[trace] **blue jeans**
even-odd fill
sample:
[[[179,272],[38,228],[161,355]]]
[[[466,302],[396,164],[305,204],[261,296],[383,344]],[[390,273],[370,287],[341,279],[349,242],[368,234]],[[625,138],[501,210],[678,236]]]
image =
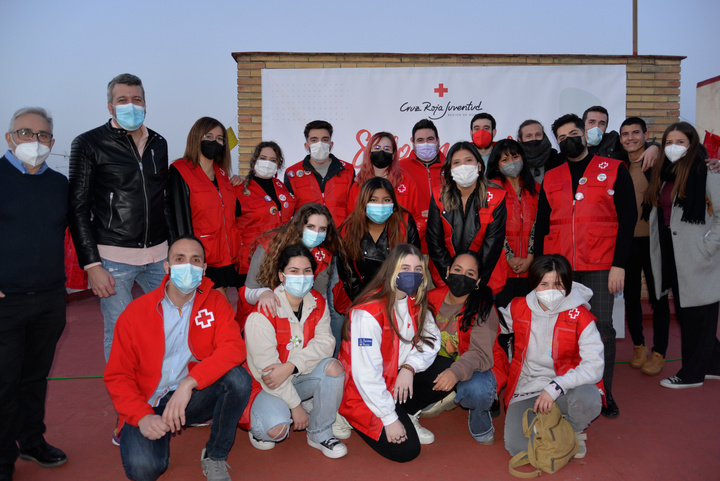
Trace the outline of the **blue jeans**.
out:
[[[229,371],[213,384],[201,390],[194,390],[185,412],[187,425],[202,422],[212,417],[213,421],[209,439],[206,445],[206,457],[216,460],[225,460],[234,442],[238,422],[248,402],[252,385],[251,377],[244,368],[237,366]],[[168,433],[158,440],[151,440],[142,435],[138,427],[126,423],[122,429],[120,448],[122,462],[127,478],[137,481],[154,481],[166,471],[169,463],[169,445],[172,434]],[[174,392],[170,392],[162,398],[158,406],[154,408],[156,414],[162,415],[166,405]]]
[[[332,268],[332,272],[328,284],[327,300],[331,321],[331,330],[336,341],[333,355],[334,359],[338,357],[342,339],[341,334],[342,327],[345,319],[345,316],[337,312],[334,307],[334,300],[333,287],[340,282],[337,265],[337,257],[333,257],[331,268]]]
[[[457,384],[457,393],[455,398],[455,402],[460,404],[463,408],[469,409],[468,426],[471,434],[476,441],[481,442],[489,440],[494,434],[494,429],[490,413],[491,407],[496,398],[496,380],[491,370],[483,372],[476,371],[470,379],[466,381],[462,381]]]
[[[330,376],[325,372],[328,364],[332,361],[337,362],[334,358],[327,358],[322,361],[308,374],[301,374],[293,378],[292,383],[302,401],[312,398],[313,406],[309,413],[308,438],[314,442],[319,443],[328,439],[333,436],[331,425],[335,420],[342,397],[344,382],[344,376]],[[262,390],[254,400],[251,410],[251,432],[256,439],[264,441],[279,441],[283,439],[273,439],[268,435],[268,431],[275,427],[283,424],[290,425],[292,421],[290,410],[285,401]]]
[[[160,286],[165,275],[163,264],[165,260],[150,264],[137,266],[101,259],[103,268],[107,270],[114,278],[116,295],[101,299],[101,309],[104,319],[104,351],[106,363],[109,358],[114,331],[115,324],[119,316],[133,299],[132,288],[135,282],[139,284],[146,294]]]

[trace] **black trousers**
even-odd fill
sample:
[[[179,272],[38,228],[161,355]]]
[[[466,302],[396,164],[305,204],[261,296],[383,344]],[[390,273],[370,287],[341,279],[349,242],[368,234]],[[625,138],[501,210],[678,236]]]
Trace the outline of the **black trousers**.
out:
[[[589,302],[591,307],[591,312],[597,319],[597,327],[600,334],[604,347],[604,359],[605,363],[603,377],[606,390],[608,393],[612,393],[612,386],[616,353],[616,334],[613,324],[612,314],[614,302],[614,296],[609,292],[608,285],[609,270],[604,270],[600,271],[573,271],[573,281],[583,284],[594,292],[592,298]]]
[[[399,444],[388,442],[384,427],[377,441],[369,437],[358,430],[354,431],[373,449],[382,456],[392,461],[401,462],[407,462],[416,458],[420,452],[420,443],[415,429],[409,416],[416,413],[427,406],[443,399],[449,392],[432,390],[435,378],[452,364],[452,360],[442,356],[437,356],[435,361],[427,370],[417,374],[414,378],[413,387],[413,397],[405,403],[395,405],[396,412],[405,429],[407,437],[406,441]]]
[[[643,333],[641,296],[642,274],[644,272],[648,289],[650,302],[653,312],[653,345],[652,350],[659,353],[665,358],[668,344],[670,317],[669,303],[667,294],[657,299],[654,289],[654,278],[652,273],[650,256],[649,237],[634,237],[625,270],[625,287],[624,291],[627,325],[634,345],[639,346],[645,344]]]
[[[66,292],[64,287],[53,291],[30,294],[8,294],[0,300],[0,465],[13,464],[18,457],[18,444],[24,449],[30,449],[44,442],[43,435],[46,429],[44,422],[47,378],[52,364],[57,343],[64,329],[66,321]]]

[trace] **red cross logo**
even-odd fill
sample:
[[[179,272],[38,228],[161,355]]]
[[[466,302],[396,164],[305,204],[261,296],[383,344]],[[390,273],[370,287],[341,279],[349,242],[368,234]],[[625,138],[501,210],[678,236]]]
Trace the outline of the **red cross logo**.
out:
[[[572,319],[576,319],[579,315],[579,310],[576,308],[569,311],[568,316]]]
[[[434,92],[438,94],[441,98],[445,96],[443,95],[449,91],[447,88],[445,88],[443,83],[440,83],[437,88],[434,89]]]
[[[603,162],[599,164],[599,168],[602,169],[603,169],[607,168],[609,164],[607,162]]]
[[[214,314],[206,309],[200,310],[195,318],[195,323],[203,329],[210,327],[214,321]]]
[[[406,191],[406,187],[404,184],[400,184],[397,189],[399,193],[404,193]]]
[[[488,202],[492,200],[493,198],[494,197],[492,192],[488,192],[487,198]]]
[[[324,260],[325,256],[324,252],[317,250],[314,255],[316,259],[318,262],[322,262]]]

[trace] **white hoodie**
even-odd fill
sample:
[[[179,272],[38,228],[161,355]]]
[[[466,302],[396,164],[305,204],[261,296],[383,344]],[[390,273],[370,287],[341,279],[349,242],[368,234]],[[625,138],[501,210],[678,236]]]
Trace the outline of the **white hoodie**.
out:
[[[535,291],[531,291],[526,297],[527,303],[532,313],[531,324],[531,331],[526,354],[512,402],[516,400],[517,395],[524,397],[538,395],[543,389],[556,400],[561,393],[549,385],[553,380],[566,393],[571,389],[587,384],[595,384],[602,379],[604,367],[604,347],[595,323],[590,323],[581,334],[578,340],[581,363],[561,376],[557,376],[554,369],[554,362],[551,356],[553,333],[558,314],[582,305],[589,309],[589,301],[593,294],[590,288],[573,281],[571,292],[554,310],[545,311],[539,304]],[[511,333],[512,331],[512,321],[511,305],[500,309]]]

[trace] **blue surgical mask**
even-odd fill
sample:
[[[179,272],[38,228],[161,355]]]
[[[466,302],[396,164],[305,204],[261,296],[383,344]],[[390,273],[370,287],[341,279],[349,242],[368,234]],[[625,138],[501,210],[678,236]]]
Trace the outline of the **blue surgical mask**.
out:
[[[422,283],[424,277],[422,273],[418,272],[400,272],[397,276],[396,281],[396,285],[399,290],[405,293],[410,296],[413,296],[419,287]]]
[[[302,298],[311,290],[314,283],[314,275],[290,275],[286,274],[285,277],[284,288],[288,293],[297,298]]]
[[[587,144],[590,146],[595,146],[599,145],[602,139],[603,135],[602,131],[599,127],[595,127],[587,131]]]
[[[366,214],[369,219],[373,222],[377,224],[382,224],[387,221],[389,217],[393,214],[394,208],[394,203],[367,203],[366,206]]]
[[[145,108],[131,103],[127,104],[115,105],[115,118],[118,124],[124,129],[128,131],[135,131],[143,124],[145,117]]]
[[[317,232],[306,227],[304,227],[302,239],[303,243],[308,249],[312,249],[318,246],[325,240],[326,236],[326,232]]]
[[[203,267],[189,264],[178,264],[170,266],[170,278],[174,285],[184,294],[189,294],[195,290],[201,283],[203,275]]]

